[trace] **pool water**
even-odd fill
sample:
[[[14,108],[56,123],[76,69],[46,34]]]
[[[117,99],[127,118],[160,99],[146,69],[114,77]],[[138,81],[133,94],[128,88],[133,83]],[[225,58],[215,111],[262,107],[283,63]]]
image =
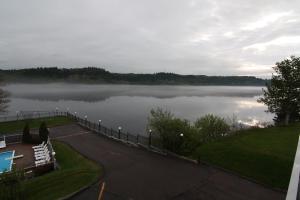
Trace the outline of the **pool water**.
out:
[[[14,155],[14,151],[9,151],[1,153],[0,154],[0,174],[6,171],[11,171],[12,163],[13,163],[13,159],[9,159],[12,158]]]

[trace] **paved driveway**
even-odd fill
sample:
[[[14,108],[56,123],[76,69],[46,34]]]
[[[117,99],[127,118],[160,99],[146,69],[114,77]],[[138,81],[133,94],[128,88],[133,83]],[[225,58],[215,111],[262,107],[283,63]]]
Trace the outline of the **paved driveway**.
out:
[[[50,132],[52,137],[69,144],[82,154],[104,166],[105,171],[104,180],[106,182],[105,199],[126,199],[149,200],[172,199],[176,200],[183,199],[202,199],[206,200],[213,199],[231,200],[235,199],[248,200],[259,199],[264,200],[269,199],[273,200],[284,199],[285,195],[249,181],[214,168],[204,165],[197,165],[181,160],[160,155],[141,149],[127,146],[102,136],[98,136],[86,130],[75,124],[62,126],[51,128]],[[96,185],[72,198],[77,200],[81,199],[84,200],[97,199],[98,190],[98,186]]]

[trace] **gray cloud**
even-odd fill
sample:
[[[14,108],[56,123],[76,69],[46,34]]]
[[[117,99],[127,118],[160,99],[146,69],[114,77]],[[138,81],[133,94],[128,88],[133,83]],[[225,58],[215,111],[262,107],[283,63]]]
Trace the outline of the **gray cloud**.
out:
[[[269,76],[274,63],[292,54],[300,55],[300,2],[295,0],[288,1],[260,0],[247,1],[235,0],[218,1],[214,0],[171,0],[157,0],[153,1],[139,0],[107,0],[103,1],[95,0],[58,0],[46,1],[30,0],[24,1],[18,0],[0,0],[0,68],[14,68],[44,66],[76,67],[83,66],[99,66],[115,72],[140,72],[144,73],[161,71],[165,71],[186,74],[231,75],[246,75]]]

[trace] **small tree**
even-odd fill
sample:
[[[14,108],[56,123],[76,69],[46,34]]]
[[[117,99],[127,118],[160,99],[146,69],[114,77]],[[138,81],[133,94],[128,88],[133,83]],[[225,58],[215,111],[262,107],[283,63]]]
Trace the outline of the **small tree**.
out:
[[[32,139],[30,132],[30,128],[28,123],[26,123],[24,127],[23,132],[22,139],[23,143],[30,143]]]
[[[41,140],[46,142],[48,140],[49,132],[48,130],[45,122],[42,122],[39,128],[39,136]]]
[[[275,74],[272,74],[272,78],[270,84],[267,84],[267,90],[263,89],[264,95],[257,101],[263,103],[268,106],[268,112],[275,113],[275,117],[274,120],[277,124],[282,122],[286,125],[292,122],[298,121],[300,118],[300,61],[300,57],[291,56],[291,57],[280,62],[277,62],[274,68]]]
[[[194,125],[199,131],[201,135],[201,137],[204,143],[207,142],[211,141],[217,138],[222,136],[230,131],[230,126],[226,123],[225,119],[221,118],[221,117],[210,114],[208,114],[198,119],[197,119]]]
[[[158,108],[156,109],[152,109],[150,113],[150,115],[148,119],[148,127],[152,129],[154,134],[158,136],[163,147],[164,148],[173,152],[178,153],[182,153],[187,151],[187,149],[184,149],[184,144],[187,140],[189,137],[191,127],[188,121],[177,118],[173,116],[173,114],[166,110],[160,109],[162,108]],[[182,133],[185,136],[181,136]]]

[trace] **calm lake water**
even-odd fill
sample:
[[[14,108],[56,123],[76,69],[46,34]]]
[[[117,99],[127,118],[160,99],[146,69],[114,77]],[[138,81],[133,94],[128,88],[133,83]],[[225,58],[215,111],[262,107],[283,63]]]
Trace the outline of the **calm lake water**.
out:
[[[231,117],[235,114],[238,119],[247,122],[252,122],[256,120],[267,122],[272,120],[273,115],[263,112],[267,109],[263,104],[257,103],[257,99],[262,93],[262,87],[241,87],[219,86],[152,86],[130,85],[94,85],[54,83],[56,84],[13,84],[7,85],[3,88],[11,93],[8,114],[14,114],[18,111],[28,111],[55,110],[56,106],[60,110],[75,112],[82,117],[87,115],[89,120],[95,121],[102,120],[103,125],[115,128],[122,126],[123,130],[136,134],[144,134],[147,122],[147,118],[151,108],[161,107],[170,110],[175,116],[187,119],[193,121],[202,116],[209,113],[216,114],[225,117]]]

